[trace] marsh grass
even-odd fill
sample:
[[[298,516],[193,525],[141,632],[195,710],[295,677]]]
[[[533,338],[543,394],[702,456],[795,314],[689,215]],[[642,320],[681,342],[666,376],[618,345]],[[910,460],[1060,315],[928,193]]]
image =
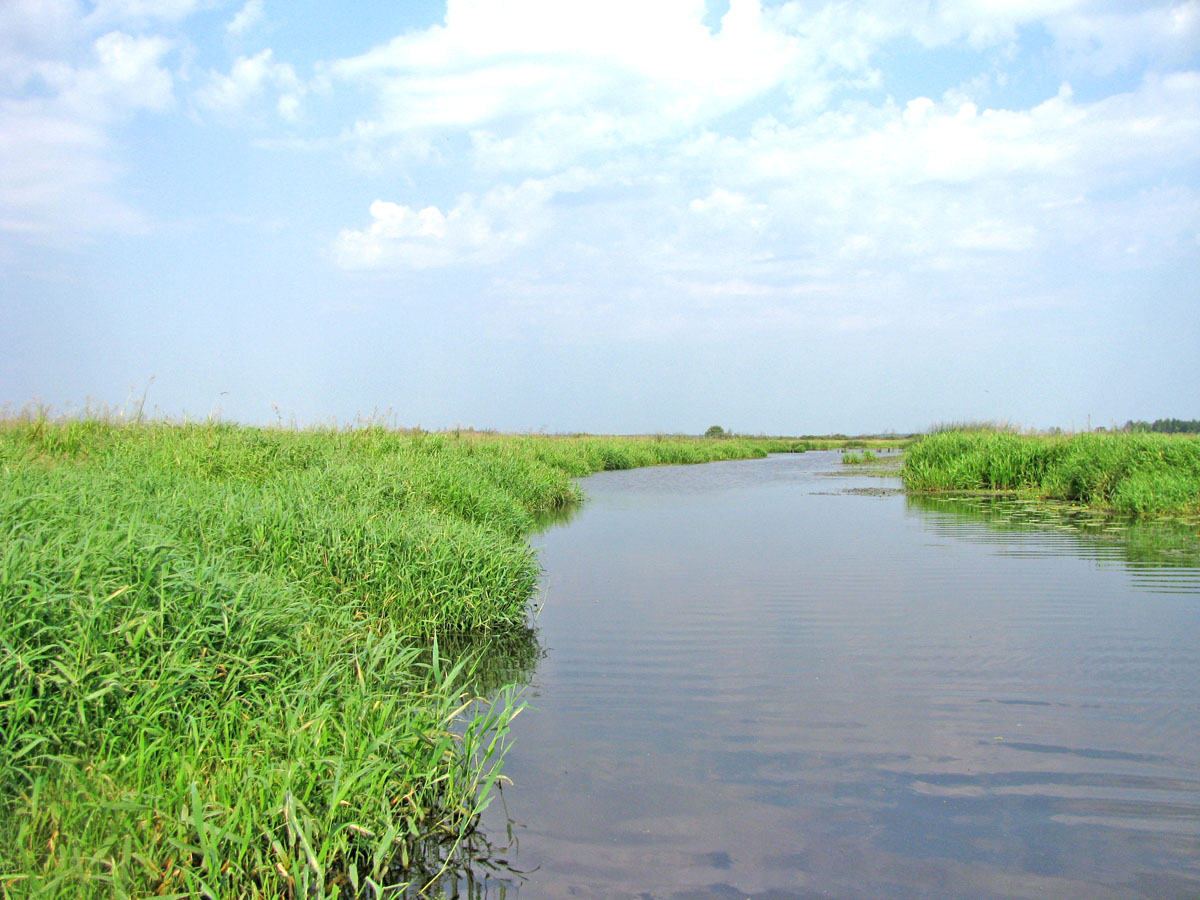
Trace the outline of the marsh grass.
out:
[[[372,897],[399,892],[416,871],[428,875],[429,846],[444,868],[467,841],[500,773],[507,725],[521,704],[498,684],[533,664],[538,652],[524,622],[539,570],[525,538],[544,516],[581,500],[574,478],[596,470],[759,456],[783,446],[767,442],[402,433],[381,429],[291,431],[209,424],[117,423],[89,419],[55,422],[40,416],[0,423],[0,515],[5,523],[0,551],[0,893],[5,897]],[[479,635],[513,635],[506,663],[479,642]]]
[[[1200,513],[1200,439],[1190,436],[1135,433],[1083,434],[1067,436],[1029,436],[1006,432],[980,430],[969,432],[950,431],[928,435],[907,451],[902,473],[907,489],[918,491],[1009,491],[1072,502],[1134,515],[1165,514],[1188,516]]]
[[[846,465],[857,465],[872,464],[876,462],[877,458],[875,453],[868,449],[860,452],[845,452],[842,456],[842,462]]]

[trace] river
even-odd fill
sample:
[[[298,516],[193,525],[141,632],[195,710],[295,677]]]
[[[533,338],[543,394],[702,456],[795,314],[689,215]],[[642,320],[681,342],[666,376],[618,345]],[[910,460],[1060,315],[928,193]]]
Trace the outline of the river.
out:
[[[763,460],[597,474],[582,482],[590,500],[573,519],[534,538],[545,573],[536,629],[541,655],[524,694],[529,706],[513,723],[505,787],[484,815],[483,830],[497,848],[486,866],[462,876],[460,894],[471,897],[720,900],[1015,898],[1102,900],[1200,897],[1200,574],[1192,548],[1145,549],[1118,530],[1031,525],[1003,507],[915,502],[899,491],[899,480],[854,474],[834,452],[812,452]]]

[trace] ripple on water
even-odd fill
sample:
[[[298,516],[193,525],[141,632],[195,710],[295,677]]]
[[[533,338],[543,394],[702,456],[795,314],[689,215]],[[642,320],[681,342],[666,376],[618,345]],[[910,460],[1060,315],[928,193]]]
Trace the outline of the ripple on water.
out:
[[[547,591],[538,627],[547,655],[537,664],[535,706],[515,722],[504,803],[490,809],[484,825],[504,831],[504,808],[519,826],[519,867],[536,871],[505,884],[506,895],[595,897],[1076,898],[1192,898],[1200,893],[1200,567],[1187,539],[1131,528],[1055,529],[1042,510],[914,502],[901,496],[866,497],[829,490],[893,486],[861,475],[831,482],[834,454],[812,454],[756,462],[606,474],[584,482],[591,501],[571,524],[538,538]]]

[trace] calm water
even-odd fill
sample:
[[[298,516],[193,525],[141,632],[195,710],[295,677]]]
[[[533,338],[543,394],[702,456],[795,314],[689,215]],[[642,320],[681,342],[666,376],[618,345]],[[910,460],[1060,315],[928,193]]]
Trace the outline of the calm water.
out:
[[[492,875],[478,870],[464,895],[513,898],[1081,898],[1200,898],[1200,572],[1187,545],[1149,558],[1120,536],[1027,528],[994,514],[908,501],[889,479],[836,475],[840,454],[811,453],[753,461],[604,473],[583,482],[590,501],[573,520],[536,538],[545,571],[543,606],[536,621],[540,652],[503,771],[512,781],[485,816],[484,831],[499,846]]]

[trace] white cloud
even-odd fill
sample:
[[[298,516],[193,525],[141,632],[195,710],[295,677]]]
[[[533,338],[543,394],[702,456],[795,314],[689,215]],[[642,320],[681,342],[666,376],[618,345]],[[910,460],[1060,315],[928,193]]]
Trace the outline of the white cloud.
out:
[[[924,97],[903,107],[852,105],[805,123],[791,124],[765,119],[743,138],[707,133],[638,164],[637,202],[590,207],[579,218],[561,218],[537,251],[593,285],[594,300],[608,311],[589,320],[577,309],[574,327],[608,329],[625,316],[637,318],[645,335],[656,317],[664,330],[771,332],[797,328],[882,327],[889,317],[928,313],[940,303],[1006,311],[1014,294],[1040,296],[1067,271],[1089,275],[1115,265],[1161,266],[1191,242],[1197,216],[1195,174],[1200,160],[1200,72],[1147,77],[1137,90],[1089,103],[1079,102],[1068,88],[1029,110],[986,109],[957,94],[935,101]],[[1192,188],[1144,189],[1190,175]],[[635,296],[617,287],[630,281],[640,286]],[[737,311],[712,309],[716,297]],[[805,298],[822,297],[823,312]]]
[[[716,188],[707,197],[693,199],[689,205],[691,211],[699,214],[712,213],[725,216],[730,215],[741,215],[750,205],[743,195],[720,188]]]
[[[982,109],[966,98],[951,97],[936,103],[924,97],[909,103],[906,108],[862,106],[820,116],[815,122],[792,126],[765,121],[748,137],[696,141],[697,152],[743,185],[767,185],[788,181],[820,195],[835,195],[846,189],[886,192],[921,185],[958,185],[976,189],[1017,179],[1023,188],[1077,194],[1081,185],[1093,190],[1165,165],[1177,166],[1195,162],[1200,153],[1200,73],[1178,73],[1165,77],[1150,77],[1135,91],[1091,103],[1076,103],[1069,88],[1029,110]]]
[[[171,43],[162,37],[135,37],[119,32],[112,32],[97,39],[93,45],[98,65],[80,70],[74,88],[82,102],[103,104],[110,112],[121,113],[135,109],[164,110],[174,103],[172,74],[160,65],[161,58],[171,49]]]
[[[1170,66],[1195,57],[1200,41],[1200,0],[1156,2],[1125,10],[1103,0],[974,0],[928,5],[886,0],[866,5],[790,2],[764,9],[757,0],[734,0],[715,33],[705,26],[703,0],[611,0],[605,3],[563,3],[558,0],[449,0],[443,25],[401,35],[361,55],[328,63],[320,74],[332,84],[350,83],[365,89],[376,105],[343,135],[361,153],[421,145],[420,138],[454,131],[470,133],[476,163],[488,168],[547,172],[600,156],[677,141],[735,111],[770,100],[776,117],[801,122],[826,109],[838,89],[887,86],[876,67],[879,50],[905,37],[933,47],[965,41],[976,49],[1015,45],[1025,28],[1039,24],[1058,41],[1054,53],[1073,69],[1112,70],[1140,55]]]
[[[204,108],[226,116],[238,116],[251,114],[259,110],[268,94],[273,92],[279,95],[275,103],[277,112],[285,119],[294,120],[299,116],[301,99],[307,91],[290,64],[275,62],[272,50],[268,48],[251,57],[240,57],[234,62],[228,75],[213,72],[196,94],[197,102]]]
[[[434,206],[419,209],[379,199],[370,205],[371,223],[362,230],[344,229],[330,247],[335,263],[343,268],[428,268],[456,264],[490,263],[506,257],[547,231],[554,217],[548,205],[557,193],[579,190],[589,179],[579,173],[568,173],[550,180],[528,180],[516,187],[501,185],[480,196],[465,194],[446,212]]]
[[[167,63],[178,42],[145,30],[156,25],[178,21],[199,6],[190,0],[102,0],[90,6],[69,0],[10,0],[0,4],[0,211],[0,230],[39,236],[45,240],[68,241],[85,232],[104,229],[139,230],[146,227],[145,217],[120,196],[118,186],[126,170],[112,133],[138,113],[163,113],[175,107],[174,77]]]
[[[49,61],[64,59],[74,46],[81,29],[78,11],[75,3],[70,0],[8,0],[0,5],[0,86],[21,87],[34,75],[39,66]]]
[[[955,278],[996,284],[1006,270],[1045,272],[1053,255],[1134,246],[1143,260],[1177,233],[1196,234],[1187,191],[1151,216],[1150,184],[1194,181],[1200,138],[1200,0],[1155,0],[1128,6],[1104,0],[963,0],[930,4],[734,1],[718,27],[706,26],[704,0],[578,0],[449,0],[443,24],[401,35],[358,56],[321,64],[310,81],[271,49],[217,64],[192,81],[193,110],[256,129],[260,147],[342,151],[369,179],[384,176],[366,220],[336,233],[329,256],[339,267],[387,270],[504,263],[531,274],[553,264],[561,280],[596,283],[591,301],[688,323],[687,311],[735,300],[760,323],[798,322],[783,313],[817,294],[830,305],[869,297],[883,279]],[[199,57],[201,42],[172,25],[176,45],[153,35],[208,0],[101,0],[90,15],[66,0],[12,0],[0,6],[0,83],[13,95],[0,101],[2,228],[50,231],[53,221],[137,227],[138,215],[117,201],[121,173],[111,128],[136,112],[169,110],[176,85],[164,62],[174,46]],[[980,47],[979,72],[928,73],[916,88],[894,89],[887,49],[899,46],[919,68],[924,48],[954,46],[957,59]],[[1035,77],[1014,68],[1015,97],[1051,71],[1043,102],[1002,109],[982,85],[1005,78],[1004,59],[1039,70]],[[208,20],[218,34],[244,35],[263,21],[264,0],[243,0]],[[862,324],[877,321],[865,298],[839,321]],[[1136,90],[1104,97],[1109,85],[1139,80]],[[1121,215],[1094,222],[1100,197]],[[1094,72],[1129,74],[1111,83],[1090,78]],[[805,306],[803,321],[834,322]],[[1024,44],[1033,34],[1049,48]]]
[[[1181,3],[1144,4],[1128,10],[1100,9],[1073,12],[1051,20],[1047,28],[1053,35],[1060,53],[1073,68],[1105,75],[1128,68],[1144,60],[1167,66],[1185,64],[1200,49],[1200,0],[1187,0]]]
[[[702,24],[704,6],[702,0],[661,0],[653,4],[624,0],[600,4],[566,4],[550,0],[519,0],[503,5],[481,0],[450,0],[444,25],[401,36],[361,56],[333,62],[325,69],[329,79],[360,84],[376,92],[377,113],[357,126],[354,134],[373,139],[446,129],[470,130],[480,151],[499,163],[563,165],[562,138],[566,138],[573,154],[657,141],[743,104],[779,84],[801,56],[798,40],[771,25],[756,0],[734,0],[716,35]]]
[[[1145,192],[1141,185],[1194,172],[1200,160],[1200,73],[1149,74],[1135,90],[1091,102],[1080,102],[1068,85],[1030,109],[990,109],[955,90],[943,97],[873,105],[851,102],[800,122],[762,117],[741,136],[710,129],[657,144],[647,153],[606,153],[578,177],[587,195],[565,200],[551,179],[530,179],[517,188],[466,193],[450,208],[378,203],[367,226],[340,233],[331,250],[335,262],[346,268],[408,269],[505,261],[502,291],[519,314],[568,330],[646,336],[883,329],[896,319],[937,312],[951,322],[959,305],[1002,315],[1016,296],[1044,296],[1063,271],[1101,271],[1123,256],[1129,265],[1155,266],[1195,235],[1195,190]],[[490,171],[463,164],[468,176],[486,181]],[[537,306],[566,303],[560,314]]]
[[[706,227],[715,226],[724,230],[737,230],[746,229],[756,233],[762,231],[768,219],[768,204],[750,202],[745,195],[718,186],[705,197],[692,199],[688,206],[689,211],[701,220]]]
[[[265,19],[264,0],[248,0],[226,27],[226,33],[236,37],[241,37],[262,23]]]
[[[1039,25],[1055,40],[1051,53],[1089,71],[1108,73],[1142,59],[1173,66],[1194,57],[1200,36],[1200,2],[1196,0],[1144,0],[1138,3],[1120,4],[1105,0],[962,0],[918,5],[904,0],[878,0],[852,7],[830,4],[784,3],[778,16],[794,28],[817,35],[831,58],[865,67],[871,55],[890,40],[906,35],[931,48],[964,41],[974,50],[1016,45],[1023,29]]]
[[[372,223],[363,231],[343,230],[334,245],[334,257],[342,268],[372,268],[398,261],[416,268],[446,264],[454,259],[456,248],[446,244],[447,216],[435,207],[427,207],[419,211],[387,201],[377,200],[370,205]],[[472,239],[475,233],[486,233],[486,224],[482,227],[471,211],[465,213],[461,207],[449,213],[455,228],[468,219],[462,234],[455,234],[458,245],[478,243]]]
[[[100,228],[136,229],[144,227],[144,218],[111,192],[120,171],[109,137],[109,128],[140,110],[163,111],[174,103],[172,74],[160,64],[172,45],[160,37],[137,37],[113,31],[93,41],[88,59],[78,66],[52,60],[32,64],[32,72],[49,90],[21,99],[9,96],[0,98],[0,146],[5,163],[0,169],[0,209],[4,210],[0,229],[62,238],[78,232]]]

